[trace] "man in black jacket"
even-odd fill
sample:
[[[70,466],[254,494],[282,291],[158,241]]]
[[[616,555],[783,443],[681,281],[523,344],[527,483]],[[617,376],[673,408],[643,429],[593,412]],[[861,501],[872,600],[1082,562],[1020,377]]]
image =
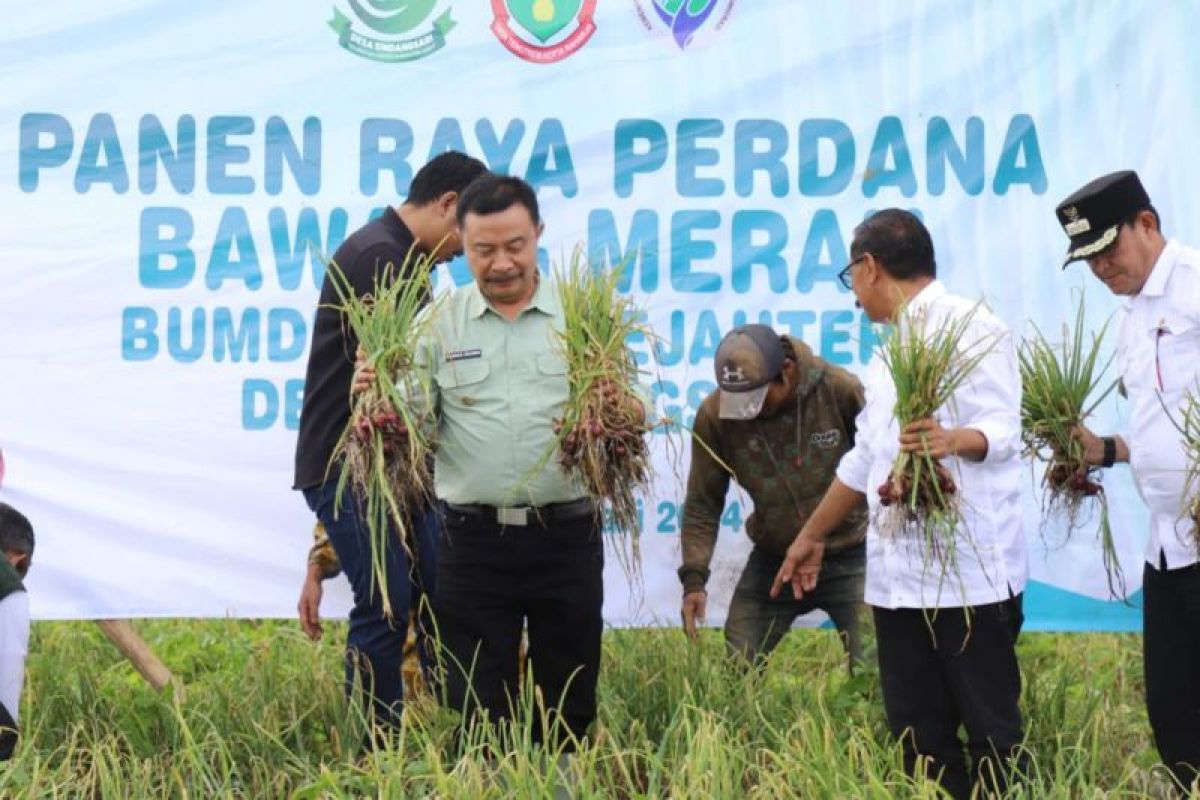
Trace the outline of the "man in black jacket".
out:
[[[387,591],[394,618],[386,619],[381,587],[372,585],[370,541],[366,526],[359,518],[357,502],[347,492],[339,509],[334,507],[338,469],[329,463],[338,438],[348,423],[357,338],[337,308],[340,299],[329,276],[325,277],[314,324],[297,445],[294,488],[303,491],[307,503],[323,524],[355,596],[347,643],[347,692],[353,688],[356,675],[370,701],[368,711],[377,725],[397,725],[403,696],[401,664],[410,610],[421,610],[423,596],[431,595],[438,523],[431,508],[414,520],[413,565],[399,544],[386,552]],[[350,235],[336,252],[333,259],[358,297],[374,291],[376,280],[406,279],[403,268],[411,250],[445,262],[462,252],[455,227],[458,196],[470,182],[486,171],[484,164],[459,152],[445,152],[432,160],[414,175],[407,200]]]

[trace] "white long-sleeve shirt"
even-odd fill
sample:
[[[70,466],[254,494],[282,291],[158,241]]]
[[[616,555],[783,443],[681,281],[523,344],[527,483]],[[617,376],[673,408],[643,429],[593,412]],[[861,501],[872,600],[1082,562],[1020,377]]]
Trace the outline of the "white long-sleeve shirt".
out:
[[[957,485],[962,521],[957,534],[957,567],[949,568],[923,548],[912,533],[894,531],[886,519],[895,509],[881,506],[877,488],[886,481],[899,451],[899,425],[894,414],[897,392],[883,359],[873,359],[864,378],[866,405],[858,417],[855,447],[842,458],[836,474],[845,485],[867,496],[870,515],[867,538],[866,603],[885,608],[949,608],[999,602],[1023,591],[1029,571],[1021,508],[1020,413],[1020,380],[1012,334],[999,319],[980,305],[966,329],[962,349],[970,354],[973,344],[991,350],[935,416],[944,428],[967,427],[981,432],[989,442],[986,456],[979,464],[952,457],[942,460]],[[935,280],[910,300],[909,311],[926,316],[926,336],[939,329],[941,321],[964,318],[977,304],[948,293],[941,283]]]
[[[1200,392],[1200,252],[1171,240],[1159,256],[1141,292],[1128,300],[1123,311],[1117,349],[1118,368],[1130,402],[1130,428],[1121,434],[1130,450],[1130,462],[1138,491],[1151,512],[1146,560],[1157,568],[1163,555],[1169,570],[1187,566],[1199,560],[1185,513],[1188,460],[1181,436],[1164,407],[1181,422],[1186,391]]]
[[[19,717],[19,702],[23,685],[30,627],[28,596],[23,590],[9,594],[0,601],[0,701],[16,721]]]

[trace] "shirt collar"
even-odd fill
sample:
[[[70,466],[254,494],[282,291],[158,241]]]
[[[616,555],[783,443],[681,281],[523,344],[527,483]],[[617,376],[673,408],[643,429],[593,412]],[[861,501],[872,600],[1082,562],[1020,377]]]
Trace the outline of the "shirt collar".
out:
[[[552,285],[549,276],[543,273],[539,273],[538,284],[529,308],[534,308],[550,316],[561,316],[561,307],[556,286]]]
[[[922,310],[927,308],[947,293],[945,286],[939,280],[934,279],[911,298],[908,303],[908,310],[913,311]]]
[[[467,305],[468,315],[473,319],[479,319],[490,308],[479,287],[477,281],[474,280],[469,284]]]
[[[1161,296],[1165,293],[1166,287],[1180,254],[1180,247],[1177,241],[1172,238],[1166,245],[1156,261],[1139,295],[1144,296]]]
[[[536,310],[549,316],[558,316],[562,313],[557,294],[549,279],[545,274],[539,273],[538,282],[533,296],[528,307],[521,312],[523,314],[531,310]],[[479,319],[488,311],[496,313],[484,297],[476,281],[471,281],[468,299],[468,315],[474,319]]]
[[[388,206],[378,218],[381,224],[393,232],[394,235],[410,243],[415,242],[415,237],[404,222],[400,215],[397,207]]]

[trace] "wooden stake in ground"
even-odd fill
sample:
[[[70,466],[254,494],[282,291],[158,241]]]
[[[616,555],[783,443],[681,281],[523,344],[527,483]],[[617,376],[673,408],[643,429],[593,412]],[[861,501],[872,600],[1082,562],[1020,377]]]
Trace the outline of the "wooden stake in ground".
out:
[[[168,685],[172,685],[175,698],[181,702],[184,698],[184,690],[182,685],[156,655],[147,643],[133,628],[128,620],[107,619],[95,621],[107,637],[130,662],[148,683],[157,691]]]

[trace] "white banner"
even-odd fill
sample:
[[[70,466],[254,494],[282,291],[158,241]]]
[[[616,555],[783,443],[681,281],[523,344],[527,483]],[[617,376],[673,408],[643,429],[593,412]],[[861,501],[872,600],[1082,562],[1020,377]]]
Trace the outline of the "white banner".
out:
[[[1091,177],[1120,168],[1138,168],[1171,237],[1200,242],[1200,162],[1193,155],[1200,114],[1193,83],[1200,69],[1191,5],[1034,1],[912,6],[887,2],[700,0],[333,0],[329,2],[189,3],[118,0],[107,3],[6,4],[0,46],[3,134],[0,138],[0,444],[8,466],[0,497],[28,514],[39,536],[30,596],[38,617],[292,616],[314,519],[289,485],[310,325],[326,255],[376,210],[402,200],[412,174],[434,153],[455,147],[535,183],[544,206],[546,254],[553,260],[579,242],[611,262],[641,250],[626,276],[661,340],[654,390],[660,412],[688,424],[712,382],[712,355],[723,332],[740,321],[764,321],[803,338],[821,356],[859,372],[871,354],[870,328],[837,281],[855,224],[873,209],[897,205],[919,212],[933,231],[941,278],[958,294],[985,298],[1015,330],[1058,329],[1081,288],[1097,327],[1118,305],[1080,266],[1059,270],[1066,242],[1052,215],[1055,203]],[[1090,527],[1067,544],[1042,528],[1031,471],[1028,517],[1033,577],[1027,609],[1031,627],[1128,629],[1139,625],[1138,609],[1111,602]],[[644,594],[635,603],[615,564],[608,574],[606,616],[614,624],[674,623],[678,618],[678,528],[688,445],[657,433],[659,476],[644,511]],[[1127,581],[1137,590],[1146,515],[1124,468],[1106,478]],[[712,621],[719,621],[746,552],[744,499],[731,494],[712,584]],[[1123,409],[1107,402],[1095,427],[1114,429]],[[470,277],[457,263],[439,278],[443,286]],[[333,615],[346,607],[344,588],[324,608]],[[649,365],[650,343],[633,343]]]

